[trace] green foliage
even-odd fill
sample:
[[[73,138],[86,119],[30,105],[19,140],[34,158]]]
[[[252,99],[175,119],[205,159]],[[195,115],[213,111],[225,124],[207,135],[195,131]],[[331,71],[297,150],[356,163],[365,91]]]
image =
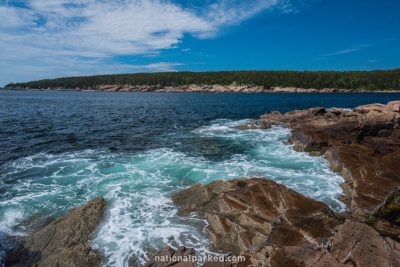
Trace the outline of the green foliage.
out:
[[[387,90],[400,90],[400,69],[393,70],[373,71],[347,71],[343,72],[335,71],[237,71],[211,72],[173,72],[151,73],[144,73],[72,77],[34,81],[23,83],[16,83],[7,85],[6,88],[22,88],[43,89],[54,88],[73,89],[77,88],[82,89],[94,89],[100,85],[146,85],[169,86],[177,86],[194,84],[199,85],[209,85],[213,84],[226,85],[234,83],[244,85],[251,85],[264,86],[264,88],[279,87],[287,87],[310,88],[321,89],[325,88],[346,89]]]

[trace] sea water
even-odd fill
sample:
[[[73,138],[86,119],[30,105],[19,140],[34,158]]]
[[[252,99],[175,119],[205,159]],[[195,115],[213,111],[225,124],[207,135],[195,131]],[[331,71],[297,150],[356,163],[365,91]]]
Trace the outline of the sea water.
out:
[[[150,254],[168,245],[175,248],[182,245],[195,248],[199,254],[212,253],[208,250],[209,244],[205,230],[207,223],[195,214],[184,217],[178,215],[177,209],[170,199],[172,193],[197,183],[205,184],[217,180],[258,177],[277,181],[307,196],[327,203],[333,210],[340,211],[345,209],[345,205],[339,200],[343,178],[330,170],[328,162],[321,157],[312,157],[306,153],[296,152],[287,141],[291,130],[278,125],[266,130],[238,130],[236,126],[244,124],[268,111],[277,110],[284,111],[315,106],[337,106],[350,108],[359,104],[374,102],[386,102],[391,99],[397,99],[399,95],[370,94],[310,95],[172,94],[45,92],[17,92],[5,91],[0,93],[0,143],[2,148],[0,176],[0,232],[24,236],[33,224],[60,216],[71,208],[81,205],[98,196],[103,196],[107,201],[107,209],[104,220],[92,239],[92,245],[101,250],[105,257],[104,266],[128,266],[146,263]]]

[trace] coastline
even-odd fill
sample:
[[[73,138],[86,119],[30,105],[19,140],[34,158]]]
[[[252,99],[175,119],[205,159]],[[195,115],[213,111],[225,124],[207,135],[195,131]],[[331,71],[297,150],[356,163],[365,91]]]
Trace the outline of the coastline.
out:
[[[351,110],[345,109],[327,109],[319,107],[303,110],[295,110],[284,114],[277,112],[267,113],[260,118],[240,127],[243,131],[254,129],[267,129],[276,124],[282,124],[293,131],[289,140],[293,145],[293,149],[306,152],[318,156],[325,156],[330,163],[333,170],[341,174],[345,181],[343,185],[345,195],[343,201],[347,204],[348,212],[334,212],[324,203],[305,196],[282,185],[267,179],[237,179],[225,181],[216,181],[206,185],[198,184],[177,192],[171,197],[183,216],[195,212],[208,221],[212,250],[221,253],[233,253],[247,257],[244,265],[227,264],[223,266],[345,266],[350,263],[356,266],[396,266],[400,261],[400,230],[398,220],[400,180],[397,173],[400,146],[398,142],[400,115],[400,101],[394,101],[387,104],[371,104],[357,107]],[[195,255],[193,249],[180,248],[176,250],[170,248],[163,250],[160,254],[169,258],[175,255]],[[100,223],[103,212],[104,201],[96,205],[96,219],[85,233],[89,237]],[[36,233],[47,233],[59,219],[27,237],[28,246],[43,238]],[[44,254],[43,263],[58,257],[57,253],[65,253],[55,250],[49,252],[33,244],[32,247]],[[92,262],[91,266],[100,266],[100,255],[95,250],[90,257],[82,260]],[[56,232],[64,239],[78,234],[67,227],[65,231]],[[151,261],[146,266],[168,266],[170,265]],[[69,214],[60,221],[69,221]],[[84,251],[92,251],[92,248],[85,246]],[[192,262],[182,266],[196,266]],[[215,266],[209,262],[203,266]],[[20,255],[18,251],[14,251],[14,255]],[[86,205],[79,209],[85,211]],[[73,253],[68,248],[66,253]],[[369,253],[372,248],[375,253]]]
[[[115,85],[101,85],[95,88],[75,88],[71,89],[58,87],[54,88],[25,88],[21,87],[13,88],[1,88],[0,90],[29,91],[63,91],[86,92],[146,92],[150,93],[153,92],[176,93],[259,93],[263,94],[286,93],[290,94],[297,93],[319,93],[323,94],[338,93],[400,93],[400,90],[375,90],[353,89],[346,89],[326,88],[322,89],[289,87],[281,87],[263,88],[262,86],[244,85],[204,85],[200,86],[196,85],[178,86],[165,86],[167,87],[149,85],[143,86]]]
[[[212,249],[246,257],[246,265],[234,264],[225,266],[269,266],[273,267],[298,266],[381,266],[395,267],[400,265],[400,204],[400,182],[397,162],[400,158],[399,128],[400,118],[400,101],[393,101],[386,104],[372,104],[359,106],[351,110],[341,109],[328,109],[317,107],[306,110],[295,110],[284,114],[277,112],[266,113],[260,119],[239,127],[243,130],[268,129],[273,125],[282,124],[292,130],[289,142],[293,144],[293,150],[306,152],[315,156],[324,156],[330,163],[330,168],[344,177],[342,201],[349,207],[346,212],[334,212],[326,204],[306,197],[282,185],[266,179],[242,179],[214,182],[207,185],[195,185],[174,194],[171,198],[183,214],[197,213],[208,220]]]

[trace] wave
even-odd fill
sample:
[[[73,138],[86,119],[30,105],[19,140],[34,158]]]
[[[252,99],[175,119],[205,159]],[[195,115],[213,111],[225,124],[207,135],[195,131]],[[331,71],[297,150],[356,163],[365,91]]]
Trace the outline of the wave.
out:
[[[337,198],[343,193],[339,185],[344,181],[341,177],[330,170],[327,161],[320,157],[312,157],[304,153],[295,152],[287,141],[291,130],[278,126],[265,130],[254,130],[240,131],[234,127],[248,121],[215,120],[210,125],[194,129],[189,135],[198,139],[207,138],[219,139],[234,145],[240,145],[247,148],[240,153],[235,153],[219,161],[211,160],[201,155],[193,155],[170,148],[160,148],[138,153],[112,153],[100,150],[90,150],[55,155],[43,153],[17,160],[5,166],[1,172],[0,181],[0,214],[1,230],[10,233],[23,232],[22,222],[37,214],[45,216],[58,216],[72,207],[80,205],[97,196],[103,196],[109,201],[105,219],[92,242],[94,246],[100,249],[106,257],[105,266],[129,266],[131,262],[143,263],[147,261],[149,253],[155,252],[167,244],[175,248],[183,245],[195,248],[200,254],[209,253],[208,248],[209,242],[205,233],[206,222],[194,216],[182,217],[177,214],[177,209],[169,198],[171,193],[197,183],[208,183],[215,180],[243,177],[263,177],[272,179],[308,196],[325,202],[336,210],[342,210],[346,207]]]

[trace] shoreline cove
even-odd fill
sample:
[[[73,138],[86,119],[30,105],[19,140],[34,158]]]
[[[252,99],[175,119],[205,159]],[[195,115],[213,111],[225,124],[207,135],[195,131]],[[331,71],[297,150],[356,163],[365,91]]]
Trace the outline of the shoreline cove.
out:
[[[393,213],[397,212],[398,191],[389,188],[400,188],[395,169],[399,146],[396,137],[399,133],[400,102],[391,102],[386,105],[379,104],[367,105],[354,108],[314,108],[283,113],[275,112],[266,113],[258,120],[240,120],[216,119],[185,132],[181,138],[204,143],[201,156],[168,148],[158,148],[132,153],[126,153],[96,150],[87,150],[57,154],[41,153],[6,163],[1,179],[2,190],[8,190],[9,197],[0,199],[5,209],[0,212],[0,220],[13,213],[16,220],[8,222],[10,229],[0,229],[12,235],[14,230],[33,229],[29,223],[48,217],[64,216],[56,221],[71,220],[70,208],[80,206],[83,213],[86,207],[81,205],[98,196],[104,197],[107,203],[102,220],[97,222],[91,238],[92,249],[103,255],[102,266],[158,266],[155,257],[165,257],[170,265],[176,256],[185,257],[213,254],[217,257],[223,255],[245,256],[245,265],[281,267],[290,262],[300,264],[320,261],[321,266],[340,266],[339,261],[345,263],[344,255],[353,254],[351,261],[359,265],[383,262],[389,266],[398,261],[397,251],[400,229],[393,220]],[[362,181],[374,174],[374,167],[381,168],[375,175],[382,174],[386,184],[371,198],[371,189],[364,186]],[[27,249],[36,237],[52,228],[51,224],[42,223],[26,236]],[[358,167],[350,157],[358,157],[361,164],[374,162],[373,158],[380,158],[384,164],[365,168],[364,176],[357,177]],[[377,247],[375,256],[361,253],[369,247]],[[93,261],[93,266],[98,266],[98,256],[91,254],[86,260]],[[211,143],[218,149],[220,157],[214,158],[215,151],[209,151]],[[369,154],[369,146],[377,149],[373,155]],[[47,214],[44,218],[34,217],[39,213]],[[14,176],[26,178],[12,182]],[[374,238],[367,241],[362,238],[367,235]],[[354,234],[352,238],[347,238],[350,229]],[[352,242],[360,244],[361,248],[354,247]],[[209,260],[204,266],[213,266]],[[237,266],[231,262],[226,266]]]

